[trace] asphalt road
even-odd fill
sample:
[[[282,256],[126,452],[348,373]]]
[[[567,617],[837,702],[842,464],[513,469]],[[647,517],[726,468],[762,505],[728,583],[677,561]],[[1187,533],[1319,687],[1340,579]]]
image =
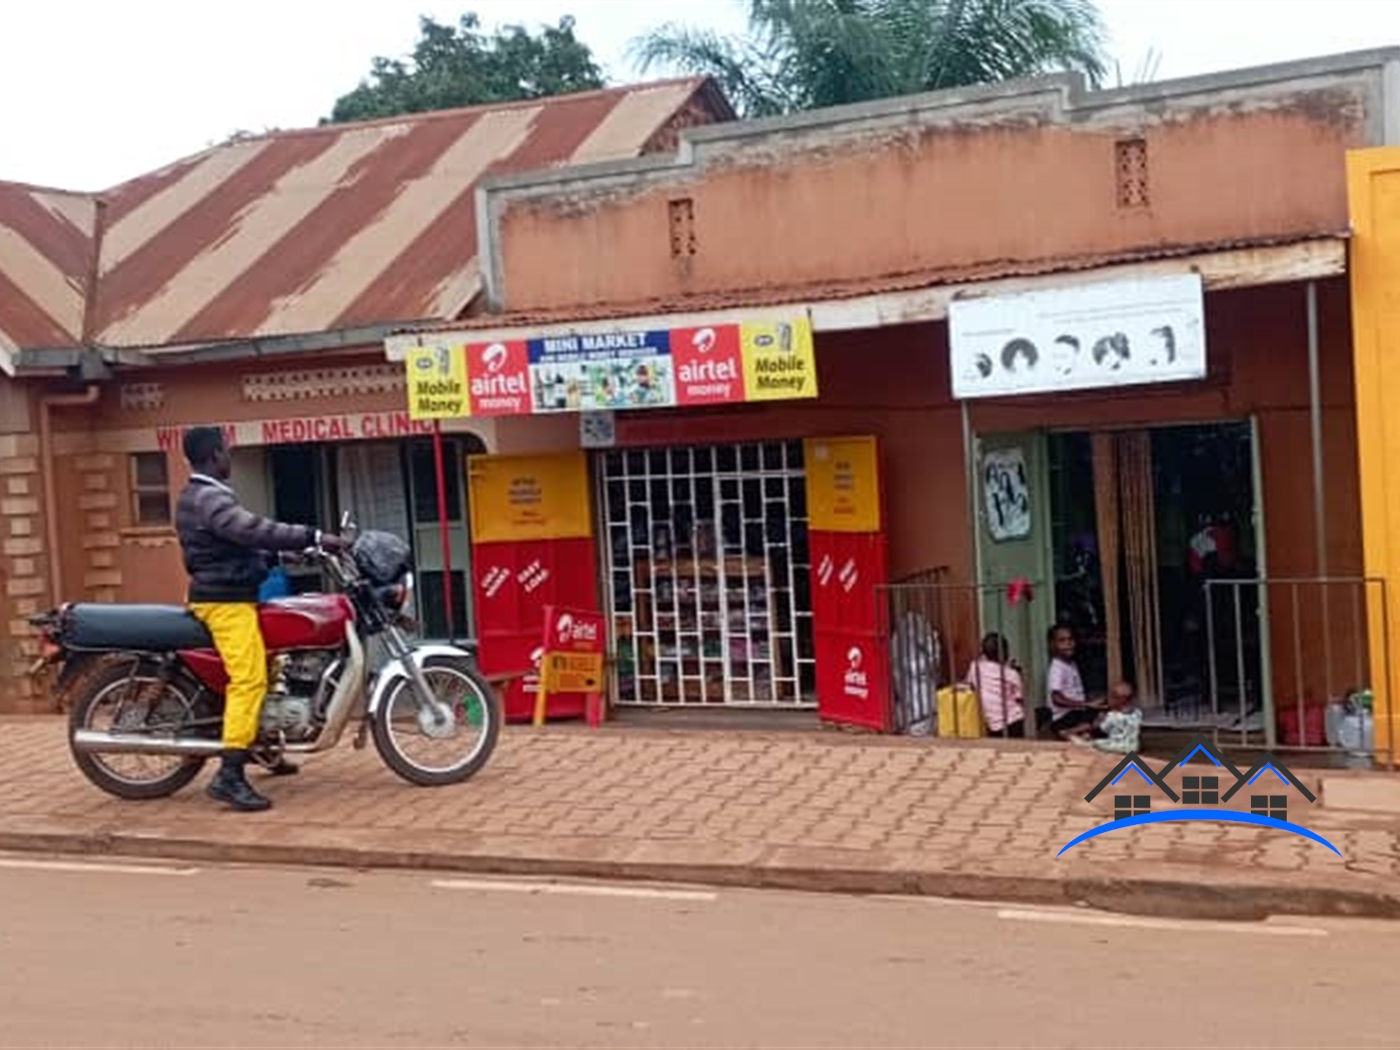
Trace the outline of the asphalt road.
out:
[[[1270,1046],[1396,1046],[1400,1036],[1394,1005],[1400,964],[1400,924],[1294,920],[1239,926],[1130,918],[1083,911],[634,885],[547,884],[422,874],[207,867],[0,856],[0,1047],[433,1047]]]

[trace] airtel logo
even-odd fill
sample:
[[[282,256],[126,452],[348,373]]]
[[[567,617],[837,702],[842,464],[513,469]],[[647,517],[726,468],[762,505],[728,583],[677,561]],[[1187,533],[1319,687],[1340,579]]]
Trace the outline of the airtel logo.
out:
[[[844,675],[844,694],[848,697],[859,700],[867,700],[870,696],[870,677],[862,668],[864,659],[862,649],[858,646],[852,646],[848,651],[847,655],[848,667]]]
[[[501,371],[506,362],[508,351],[505,345],[499,342],[488,345],[482,352],[482,362],[489,374],[495,374]]]
[[[598,640],[597,624],[589,622],[576,622],[572,616],[566,613],[561,615],[557,621],[556,632],[561,642],[566,644],[575,641],[590,642]]]
[[[543,647],[536,647],[530,654],[530,659],[533,669],[537,672],[541,670],[544,653]]]
[[[704,328],[696,332],[692,338],[692,344],[700,354],[708,353],[715,345],[717,338],[714,328]]]

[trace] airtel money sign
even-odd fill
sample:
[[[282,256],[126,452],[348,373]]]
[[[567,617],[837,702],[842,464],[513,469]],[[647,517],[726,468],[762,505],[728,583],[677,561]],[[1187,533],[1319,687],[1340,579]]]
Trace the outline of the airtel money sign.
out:
[[[530,414],[529,363],[527,344],[522,341],[498,342],[483,344],[469,344],[466,348],[467,369],[470,399],[470,415],[475,416],[501,416]]]

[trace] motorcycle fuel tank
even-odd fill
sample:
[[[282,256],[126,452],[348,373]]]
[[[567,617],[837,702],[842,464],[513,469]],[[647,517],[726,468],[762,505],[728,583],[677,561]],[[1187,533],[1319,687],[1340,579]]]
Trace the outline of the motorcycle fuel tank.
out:
[[[345,643],[345,625],[353,619],[353,608],[346,596],[318,594],[279,599],[260,605],[259,617],[265,648],[269,654],[292,649],[337,648]],[[221,693],[227,684],[227,673],[217,653],[211,649],[181,652],[183,662],[206,686]]]
[[[266,649],[271,652],[287,649],[308,648],[333,648],[345,643],[345,625],[353,619],[353,609],[348,599],[342,594],[306,595],[274,600],[260,606],[259,618]]]

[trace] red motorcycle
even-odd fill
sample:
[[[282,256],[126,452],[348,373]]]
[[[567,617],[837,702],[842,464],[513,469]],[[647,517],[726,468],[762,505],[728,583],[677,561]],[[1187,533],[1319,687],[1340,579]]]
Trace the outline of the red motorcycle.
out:
[[[269,663],[269,687],[251,757],[270,768],[283,754],[321,752],[337,746],[353,718],[361,716],[353,746],[362,749],[369,734],[388,768],[415,785],[434,786],[463,782],[485,766],[498,740],[502,718],[500,702],[468,651],[449,645],[416,643],[408,637],[405,611],[413,589],[412,558],[407,544],[391,534],[365,531],[339,555],[312,549],[302,557],[323,566],[340,593],[304,595],[266,602],[259,612]],[[70,746],[77,766],[94,785],[125,800],[170,796],[193,781],[209,758],[219,753],[227,673],[205,627],[183,606],[70,603],[30,619],[43,638],[40,665],[60,664],[54,691],[71,699]],[[384,659],[372,670],[369,652],[382,645]],[[429,757],[417,752],[421,743],[446,753]],[[347,518],[341,533],[355,535]]]

